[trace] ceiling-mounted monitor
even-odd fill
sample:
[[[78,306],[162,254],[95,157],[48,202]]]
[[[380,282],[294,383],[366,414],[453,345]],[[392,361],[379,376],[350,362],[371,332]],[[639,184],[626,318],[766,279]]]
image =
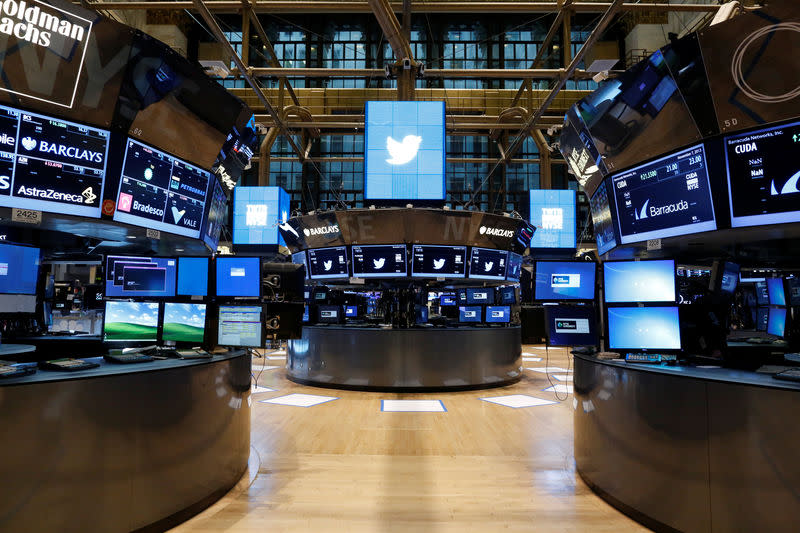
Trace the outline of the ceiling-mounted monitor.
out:
[[[236,186],[234,190],[233,217],[233,242],[234,246],[274,245],[286,245],[278,229],[278,225],[287,222],[289,215],[289,194],[280,187],[275,186],[263,187],[250,187]]]
[[[218,180],[212,178],[213,183],[209,188],[210,193],[206,205],[205,217],[202,235],[202,239],[212,252],[216,252],[220,237],[221,231],[227,212],[227,196],[223,187]]]
[[[466,246],[413,245],[412,250],[412,276],[417,277],[442,278],[464,278],[466,274]]]
[[[473,247],[471,251],[471,256],[468,277],[472,279],[501,280],[505,280],[509,251],[501,250]]]
[[[617,217],[619,222],[621,244],[625,244],[715,230],[717,226],[714,212],[705,153],[703,145],[696,145],[612,176],[611,181],[614,192]]]
[[[307,251],[308,263],[307,263],[310,279],[323,279],[346,278],[349,276],[348,260],[347,248],[343,246],[337,247],[313,249]]]
[[[407,276],[407,252],[406,245],[388,245],[352,246],[353,276],[362,278],[401,277]]]
[[[597,246],[597,250],[599,255],[605,254],[617,246],[617,239],[614,222],[612,215],[610,201],[610,197],[607,190],[607,182],[604,181],[600,183],[590,201],[591,212]]]
[[[530,206],[530,223],[535,226],[536,230],[530,242],[530,248],[565,249],[574,249],[576,245],[576,190],[529,190]]]

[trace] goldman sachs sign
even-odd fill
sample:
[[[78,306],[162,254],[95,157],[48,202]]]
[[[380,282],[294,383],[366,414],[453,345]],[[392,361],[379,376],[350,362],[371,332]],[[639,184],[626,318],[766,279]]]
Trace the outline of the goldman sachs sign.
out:
[[[54,0],[47,2],[36,0],[0,0],[0,58],[2,71],[24,70],[26,78],[30,79],[48,70],[58,74],[58,85],[70,87],[68,91],[54,91],[38,90],[33,82],[20,87],[13,83],[0,83],[0,90],[31,98],[59,106],[71,108],[74,102],[93,22],[72,12],[75,8],[70,3]]]

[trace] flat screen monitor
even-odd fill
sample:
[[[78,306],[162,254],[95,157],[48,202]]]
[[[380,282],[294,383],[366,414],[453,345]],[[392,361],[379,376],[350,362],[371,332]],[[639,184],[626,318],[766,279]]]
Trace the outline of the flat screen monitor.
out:
[[[126,298],[133,297],[174,297],[176,293],[176,272],[177,262],[176,258],[115,256],[106,256],[106,273],[105,296]]]
[[[306,279],[308,279],[309,271],[307,263],[306,251],[301,251],[292,254],[292,263],[296,264],[300,264],[304,265],[306,273],[305,274]]]
[[[674,302],[676,298],[675,265],[673,260],[651,260],[646,261],[629,261],[609,262],[603,263],[604,279],[604,296],[607,303],[664,302]]]
[[[766,280],[768,291],[769,304],[775,306],[786,306],[786,301],[783,278],[767,278]]]
[[[60,118],[0,106],[0,206],[97,218],[101,217],[101,203],[103,198],[110,133],[104,130],[67,121]]]
[[[547,327],[548,345],[553,346],[595,346],[599,343],[596,328],[596,318],[593,306],[574,306],[554,305],[545,307],[545,312]]]
[[[509,306],[486,306],[486,312],[485,321],[488,323],[506,323],[510,322],[511,318],[511,312]]]
[[[786,287],[788,291],[787,295],[789,302],[789,306],[800,306],[800,277],[794,275],[786,278]]]
[[[354,318],[358,317],[358,307],[356,306],[345,306],[345,318]]]
[[[757,303],[757,305],[762,306],[769,305],[769,294],[766,280],[762,281],[755,282],[755,288]]]
[[[40,249],[36,248],[6,244],[1,244],[0,249],[0,294],[36,294],[38,276],[40,261]]]
[[[494,288],[466,288],[466,301],[467,305],[489,305],[494,304],[495,300]]]
[[[258,306],[232,306],[220,305],[219,309],[218,326],[218,345],[222,346],[243,347],[262,347],[262,308]]]
[[[406,245],[380,245],[360,246],[352,245],[353,276],[360,278],[372,278],[403,277],[407,276],[407,260]]]
[[[227,196],[223,187],[216,178],[211,178],[213,183],[210,187],[211,193],[206,203],[205,222],[202,238],[211,251],[216,251],[218,246],[220,236],[227,212],[228,200]]]
[[[513,252],[509,252],[508,257],[508,261],[506,275],[506,280],[513,281],[520,281],[521,269],[523,260],[521,255]]]
[[[456,294],[457,304],[460,305],[466,305],[467,302],[467,298],[466,289],[457,289]]]
[[[756,331],[767,331],[769,312],[769,308],[765,307],[759,307],[756,311]]]
[[[720,290],[725,293],[730,294],[734,293],[738,285],[740,269],[740,265],[730,262],[725,262],[723,268],[722,277],[720,283]]]
[[[612,176],[612,182],[622,244],[641,242],[651,239],[656,239],[716,230],[717,226],[714,212],[705,153],[703,145],[697,145]]]
[[[530,249],[574,249],[576,245],[576,190],[529,190],[530,206],[530,223],[537,228],[530,242]]]
[[[341,320],[341,316],[342,310],[341,306],[329,305],[319,305],[318,308],[318,321],[321,323],[339,323]]]
[[[205,257],[178,257],[177,282],[177,295],[186,296],[199,296],[204,297],[208,295],[209,258]]]
[[[480,323],[482,320],[482,306],[459,306],[459,322],[464,323]]]
[[[679,315],[678,306],[669,307],[612,307],[608,309],[609,349],[614,350],[681,350]]]
[[[594,300],[595,286],[596,263],[584,261],[537,261],[536,266],[534,296],[536,300],[552,301],[565,300]]]
[[[800,168],[796,159],[788,155],[797,152],[796,141],[799,121],[775,127],[771,127],[725,137],[723,141],[726,156],[729,198],[732,227],[741,227],[794,222],[800,221],[800,209],[795,195],[799,194]]]
[[[415,308],[415,324],[424,324],[428,323],[429,317],[429,310],[427,306],[423,305],[417,305]]]
[[[222,256],[216,258],[216,295],[223,297],[259,297],[261,284],[260,257],[226,257]]]
[[[457,305],[456,296],[453,294],[444,294],[440,296],[440,306],[453,306]]]
[[[164,307],[162,334],[162,340],[189,343],[200,345],[204,342],[206,315],[206,304],[165,302]]]
[[[767,333],[773,335],[780,337],[784,337],[786,322],[787,312],[786,308],[769,308],[767,329]]]
[[[591,212],[598,253],[600,255],[604,254],[616,247],[617,243],[615,227],[612,217],[610,202],[606,184],[606,181],[602,181],[596,190],[590,201]]]
[[[366,103],[365,118],[365,199],[388,200],[445,200],[445,105],[443,101],[371,101]]]
[[[327,299],[329,290],[324,285],[320,287],[315,287],[312,293],[314,302],[323,302]]]
[[[346,278],[349,274],[346,247],[333,247],[308,250],[308,264],[309,275],[311,279],[321,279]]]
[[[412,249],[412,276],[419,277],[442,278],[464,278],[466,274],[466,246],[446,246],[424,245],[414,245]]]
[[[103,319],[103,336],[105,341],[139,341],[156,342],[158,338],[159,308],[159,303],[145,302],[106,301]]]
[[[516,288],[513,286],[507,286],[499,289],[500,298],[501,304],[508,304],[512,305],[517,303],[517,299]]]
[[[471,251],[471,255],[469,271],[469,278],[476,279],[499,280],[505,280],[508,256],[508,252],[504,250],[489,249],[483,248],[473,247]]]
[[[192,238],[200,238],[207,197],[213,192],[214,179],[208,171],[130,138],[127,142],[126,151],[113,220]]]
[[[305,304],[302,318],[302,322],[307,323],[310,321],[310,316],[309,305]]]
[[[288,193],[279,186],[235,186],[234,191],[233,214],[233,228],[232,237],[234,245],[277,245],[286,245],[278,229],[278,225],[284,223],[288,220],[290,211],[290,199]]]

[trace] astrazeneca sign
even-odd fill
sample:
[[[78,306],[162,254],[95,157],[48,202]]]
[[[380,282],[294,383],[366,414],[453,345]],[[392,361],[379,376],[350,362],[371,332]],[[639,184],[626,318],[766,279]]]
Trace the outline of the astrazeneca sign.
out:
[[[52,4],[38,0],[0,0],[0,53],[4,62],[11,52],[19,53],[23,68],[31,75],[49,68],[59,72],[58,84],[69,86],[73,90],[59,94],[58,99],[46,98],[41,93],[35,94],[19,91],[16,87],[0,86],[1,90],[64,107],[72,108],[84,61],[87,45],[92,29],[92,21],[67,11],[68,4],[61,2],[53,2],[65,5],[63,9]],[[71,64],[68,73],[58,67],[65,63]]]

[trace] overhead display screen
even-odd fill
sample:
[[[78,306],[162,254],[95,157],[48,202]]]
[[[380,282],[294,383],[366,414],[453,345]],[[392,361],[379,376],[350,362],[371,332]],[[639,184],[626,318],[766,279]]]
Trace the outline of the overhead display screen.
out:
[[[508,257],[508,252],[504,250],[500,250],[472,247],[469,273],[469,278],[477,279],[504,280],[506,275],[506,269]]]
[[[348,273],[347,252],[346,247],[333,247],[308,250],[308,266],[310,279],[324,279],[348,277]]]
[[[120,222],[151,228],[192,238],[200,238],[201,226],[208,191],[212,181],[210,173],[159,150],[147,146],[129,138],[127,144],[116,207],[113,219]]]
[[[800,161],[794,156],[800,147],[800,122],[794,122],[785,125],[757,130],[724,138],[732,227],[738,227],[795,222],[800,221],[800,186]]]
[[[3,244],[0,248],[0,294],[36,294],[37,283],[40,260],[40,248]]]
[[[522,256],[513,252],[509,252],[507,270],[506,275],[506,279],[512,281],[519,281],[520,279],[522,263],[523,259]]]
[[[595,263],[583,261],[537,261],[536,265],[535,282],[535,300],[590,300],[594,299],[596,267]]]
[[[176,258],[112,256],[107,256],[106,260],[105,287],[105,297],[174,297],[176,293],[176,269],[177,263]]]
[[[261,282],[261,265],[259,257],[216,257],[216,296],[237,297],[259,297]]]
[[[607,173],[607,169],[581,116],[577,114],[578,106],[571,106],[565,117],[565,122],[559,137],[559,148],[572,174],[576,180],[583,188],[587,195],[591,195]]]
[[[103,319],[103,335],[105,341],[146,341],[153,342],[157,341],[158,333],[159,303],[149,302],[106,301]]]
[[[423,101],[371,101],[366,103],[365,130],[365,199],[402,199],[439,200],[445,199],[445,102]]]
[[[673,260],[655,260],[651,261],[630,261],[608,262],[603,263],[604,279],[604,295],[606,303],[668,302],[674,302],[676,298],[675,265]]]
[[[599,185],[590,201],[591,212],[598,251],[601,256],[617,246],[616,234],[612,217],[606,182],[604,181]]]
[[[704,149],[703,145],[697,145],[613,176],[612,182],[622,245],[646,240],[716,230],[717,226],[713,206]]]
[[[530,242],[530,248],[576,248],[576,192],[572,190],[530,190],[530,223],[537,228]]]
[[[46,116],[17,110],[10,107],[0,106],[0,205],[4,206],[99,218],[105,178],[108,150],[109,132]]]
[[[447,278],[464,278],[466,274],[466,246],[445,246],[423,245],[414,245],[412,249],[412,276],[420,277]]]
[[[407,258],[405,245],[392,245],[358,246],[353,245],[352,250],[353,272],[354,277],[402,277],[407,275]]]
[[[633,307],[615,308],[608,308],[609,348],[613,350],[681,350],[681,343],[678,307]]]
[[[233,245],[286,245],[283,238],[278,230],[278,225],[287,222],[289,215],[289,194],[280,187],[275,186],[267,187],[250,187],[236,186],[234,190],[233,221]]]
[[[221,231],[227,211],[227,196],[222,186],[216,179],[212,179],[213,183],[213,190],[207,203],[205,226],[202,237],[204,242],[209,246],[212,251],[216,251],[219,242]]]
[[[593,306],[545,306],[545,312],[547,324],[548,344],[552,346],[595,346],[599,342],[596,330],[596,319]]]

